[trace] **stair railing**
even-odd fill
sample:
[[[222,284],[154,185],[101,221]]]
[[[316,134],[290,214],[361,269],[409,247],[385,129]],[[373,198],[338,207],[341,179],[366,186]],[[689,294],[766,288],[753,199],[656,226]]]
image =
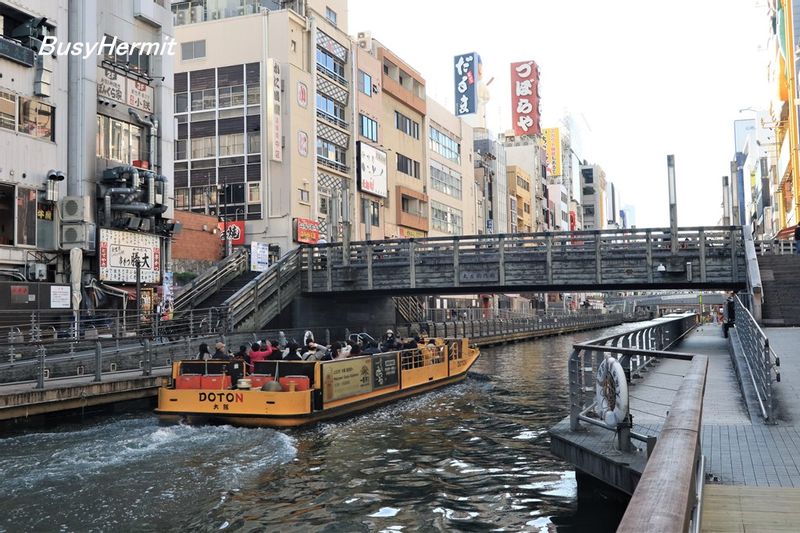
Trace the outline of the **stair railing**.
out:
[[[249,269],[249,255],[245,249],[236,249],[231,255],[218,262],[211,268],[201,274],[177,292],[173,300],[173,310],[180,311],[198,305],[215,293],[226,284]]]

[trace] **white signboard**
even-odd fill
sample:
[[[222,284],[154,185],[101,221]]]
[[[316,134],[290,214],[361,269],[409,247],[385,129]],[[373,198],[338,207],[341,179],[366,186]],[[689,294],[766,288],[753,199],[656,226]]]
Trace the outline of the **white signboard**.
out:
[[[269,245],[266,243],[251,241],[251,250],[250,257],[251,261],[250,270],[252,271],[263,272],[269,269]]]
[[[386,198],[387,196],[387,158],[386,153],[371,146],[359,140],[358,145],[358,175],[360,190],[375,195]]]
[[[267,121],[270,132],[270,157],[272,161],[282,162],[282,132],[281,109],[281,68],[277,61],[269,58],[267,67],[268,71],[267,86]]]
[[[149,113],[153,113],[153,96],[154,92],[152,87],[145,83],[134,79],[127,79],[127,104],[132,107],[145,111]]]
[[[153,113],[153,108],[154,92],[153,88],[146,83],[142,81],[130,78],[112,70],[99,67],[97,77],[97,92],[98,96],[124,104],[134,108],[142,110],[148,113]]]
[[[137,260],[140,266],[140,279],[142,283],[157,283],[161,282],[160,245],[160,240],[158,236],[144,233],[104,229],[100,229],[99,255],[100,271],[100,281],[136,283]]]
[[[66,285],[55,285],[50,287],[50,307],[53,309],[69,309],[71,306],[71,296],[70,287]]]
[[[97,93],[99,97],[103,97],[121,103],[126,103],[126,78],[122,75],[113,71],[102,68],[98,68],[97,81]]]

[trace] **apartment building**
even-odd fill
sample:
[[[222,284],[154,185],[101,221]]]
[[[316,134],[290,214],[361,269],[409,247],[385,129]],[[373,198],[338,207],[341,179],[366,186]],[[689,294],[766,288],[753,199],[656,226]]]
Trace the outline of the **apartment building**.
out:
[[[533,231],[533,206],[531,188],[531,176],[520,167],[515,165],[509,165],[506,170],[508,184],[509,202],[509,220],[510,224],[509,231],[512,233],[529,233]]]
[[[508,194],[508,185],[506,171],[506,153],[503,145],[494,138],[487,128],[477,128],[473,130],[474,140],[474,170],[479,189],[483,191],[483,198],[477,201],[482,204],[480,211],[483,215],[483,229],[479,229],[478,234],[488,234],[505,233],[509,231]]]
[[[26,2],[0,2],[0,154],[0,229],[0,266],[18,271],[29,278],[44,281],[66,281],[70,249],[83,251],[82,272],[100,282],[121,285],[132,282],[135,276],[134,257],[142,258],[141,277],[146,286],[158,284],[169,267],[171,217],[173,133],[172,122],[172,59],[165,49],[142,44],[162,45],[172,39],[172,16],[162,1],[139,2],[53,1],[30,0]],[[60,43],[108,44],[90,55],[37,55],[45,36],[55,37]],[[126,293],[107,289],[114,297]]]
[[[606,211],[607,195],[607,184],[605,172],[599,165],[581,165],[581,202],[583,213],[583,229],[588,230],[600,230],[607,228],[607,215]]]
[[[176,62],[175,87],[175,107],[178,135],[176,143],[176,208],[218,215],[228,228],[232,243],[246,245],[254,241],[277,245],[283,252],[301,243],[313,243],[322,237],[335,242],[349,232],[353,215],[353,171],[357,160],[353,139],[355,120],[353,91],[355,64],[346,25],[347,0],[295,2],[247,1],[232,10],[212,0],[173,3],[176,37],[182,53]]]
[[[533,137],[529,136],[517,137],[508,134],[503,137],[502,143],[506,154],[507,165],[519,167],[529,176],[531,189],[532,231],[539,232],[552,229],[552,223],[551,209],[547,179],[546,162],[546,154],[541,137]]]

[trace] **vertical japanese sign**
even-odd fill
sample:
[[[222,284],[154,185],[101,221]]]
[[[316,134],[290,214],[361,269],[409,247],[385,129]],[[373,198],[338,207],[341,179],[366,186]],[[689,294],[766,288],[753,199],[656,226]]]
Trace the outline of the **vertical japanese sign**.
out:
[[[534,61],[511,63],[511,78],[512,116],[514,133],[518,136],[541,134],[538,86],[539,82],[539,69]]]
[[[455,116],[477,113],[477,86],[479,78],[479,71],[480,57],[476,52],[459,55],[454,57],[455,106]]]
[[[273,59],[268,59],[267,72],[267,120],[270,130],[270,159],[278,162],[282,162],[282,130],[281,107],[281,68],[278,62]]]
[[[562,175],[562,160],[561,145],[560,130],[557,128],[544,128],[543,133],[545,144],[548,176],[557,177]]]

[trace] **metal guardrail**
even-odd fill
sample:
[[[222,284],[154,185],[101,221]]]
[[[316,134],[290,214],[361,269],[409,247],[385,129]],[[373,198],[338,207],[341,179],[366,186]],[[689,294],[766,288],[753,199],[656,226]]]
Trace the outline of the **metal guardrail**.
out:
[[[797,253],[798,243],[792,240],[756,240],[754,244],[757,255],[791,255]]]
[[[743,349],[744,357],[757,397],[762,415],[766,421],[773,420],[773,382],[780,382],[780,374],[778,369],[781,361],[770,347],[768,338],[748,309],[737,295],[734,299],[735,313],[734,322],[736,331]]]
[[[173,299],[173,310],[180,311],[198,305],[213,294],[230,281],[249,269],[249,254],[243,249],[235,249],[231,255],[218,262],[211,268],[205,271],[176,293]]]
[[[648,443],[648,449],[652,443],[652,438],[631,433],[629,421],[623,423],[621,427],[608,425],[601,421],[587,415],[595,407],[594,382],[598,369],[607,354],[619,354],[619,361],[628,376],[632,377],[637,376],[655,361],[657,357],[669,357],[690,358],[691,356],[665,351],[697,325],[697,317],[694,313],[678,317],[662,319],[653,324],[629,332],[574,345],[568,364],[570,396],[570,430],[579,430],[581,422],[592,424],[618,433],[618,442],[621,449],[629,449],[629,437]]]

